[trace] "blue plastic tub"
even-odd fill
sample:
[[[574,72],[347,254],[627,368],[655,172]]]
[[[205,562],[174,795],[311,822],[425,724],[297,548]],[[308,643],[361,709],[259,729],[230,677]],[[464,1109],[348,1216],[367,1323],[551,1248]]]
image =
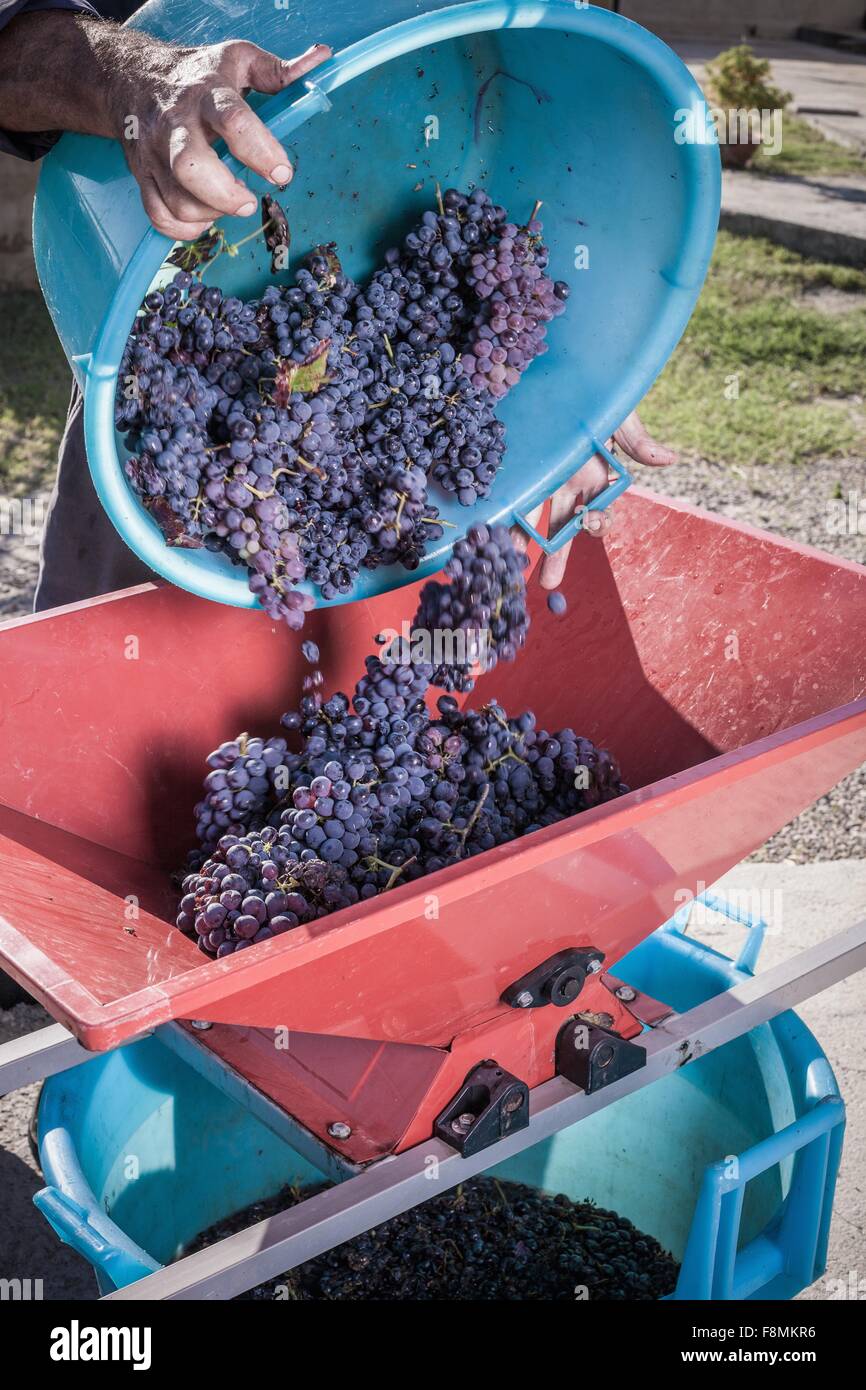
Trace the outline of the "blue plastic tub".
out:
[[[788,1013],[489,1171],[617,1210],[660,1241],[683,1263],[675,1299],[790,1298],[823,1272],[845,1113],[829,1063],[812,1035],[794,1013]],[[303,1186],[321,1181],[320,1173],[251,1115],[191,1070],[155,1036],[45,1081],[38,1113],[39,1149],[47,1187],[33,1198],[61,1239],[91,1260],[102,1292],[122,1286],[174,1259],[197,1234],[227,1216],[295,1181]],[[659,930],[619,963],[616,975],[682,1011],[699,1004],[749,975],[760,940],[752,933],[737,963],[689,939],[674,922]]]
[[[196,0],[151,0],[133,24],[182,43],[247,38],[288,57],[318,39],[329,41],[336,55],[305,83],[259,103],[261,115],[294,156],[297,177],[284,197],[296,252],[335,239],[347,272],[363,279],[421,211],[434,204],[434,186],[482,184],[520,220],[540,198],[553,274],[573,284],[568,310],[551,326],[549,350],[501,405],[510,447],[492,496],[469,511],[444,494],[436,500],[451,528],[414,575],[397,566],[362,573],[350,598],[381,592],[438,570],[470,519],[512,521],[546,498],[637,405],[667,360],[685,327],[703,282],[715,238],[720,202],[720,162],[714,143],[680,141],[686,111],[706,122],[701,93],[683,63],[658,38],[617,14],[564,0],[478,0],[450,7],[413,0],[335,0],[330,6],[201,4]],[[124,477],[124,447],[112,424],[116,372],[131,322],[172,245],[150,227],[118,143],[66,134],[44,164],[34,213],[34,245],[40,281],[61,342],[84,389],[87,451],[99,497],[126,542],[153,569],[192,592],[239,606],[255,606],[244,570],[210,551],[170,548]],[[206,276],[230,293],[250,296],[271,279],[269,256],[259,237],[233,258],[222,254]],[[232,242],[251,231],[250,220],[226,218],[221,224]],[[227,159],[259,195],[268,186]]]

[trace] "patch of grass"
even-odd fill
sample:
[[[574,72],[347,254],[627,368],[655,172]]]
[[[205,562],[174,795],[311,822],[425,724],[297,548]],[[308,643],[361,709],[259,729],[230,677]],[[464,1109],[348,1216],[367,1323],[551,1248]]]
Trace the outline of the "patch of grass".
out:
[[[866,157],[858,149],[845,146],[827,137],[802,117],[784,111],[782,118],[782,146],[777,155],[770,155],[765,147],[761,147],[749,166],[755,171],[764,174],[812,176],[829,175],[866,174]]]
[[[0,321],[4,325],[0,337],[0,488],[6,496],[23,496],[50,486],[56,466],[57,451],[65,419],[71,384],[71,374],[41,295],[35,291],[0,292]]]
[[[719,234],[710,273],[683,340],[641,408],[645,421],[657,437],[684,452],[738,465],[786,461],[796,464],[866,452],[866,408],[863,403],[863,363],[866,358],[866,272],[810,260],[764,240]],[[0,292],[0,312],[7,331],[0,336],[0,491],[9,496],[30,494],[51,484],[70,391],[70,371],[41,298],[37,292]],[[813,301],[828,290],[850,297],[850,308],[824,313]]]
[[[866,450],[866,413],[863,402],[863,363],[866,358],[866,272],[814,262],[766,241],[720,233],[707,282],[683,339],[641,408],[646,424],[658,438],[689,454],[740,465],[774,462],[808,463],[812,459],[841,457]],[[849,293],[851,306],[827,313],[814,306],[822,288]]]
[[[764,282],[771,282],[786,294],[791,290],[797,292],[829,287],[857,294],[866,294],[866,271],[833,263],[818,262],[763,238],[735,236],[731,233],[721,232],[716,242],[708,286],[716,279],[732,286],[743,298],[760,298],[764,289],[755,290],[755,277]],[[852,308],[857,306],[852,298]]]

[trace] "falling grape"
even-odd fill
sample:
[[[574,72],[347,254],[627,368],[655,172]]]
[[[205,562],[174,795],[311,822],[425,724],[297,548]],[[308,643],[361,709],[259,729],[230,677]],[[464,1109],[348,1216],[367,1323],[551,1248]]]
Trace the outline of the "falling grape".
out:
[[[242,737],[222,745],[210,757],[204,797],[195,810],[201,849],[192,855],[176,922],[209,955],[225,956],[615,798],[628,790],[611,755],[567,728],[551,733],[539,727],[531,710],[511,718],[495,700],[462,710],[452,694],[441,694],[433,712],[427,702],[433,684],[449,690],[471,690],[475,673],[458,657],[436,663],[418,659],[415,643],[401,636],[370,657],[352,695],[302,694],[299,709],[285,712],[281,722],[287,736],[265,740]],[[477,526],[457,545],[447,570],[449,584],[433,581],[424,587],[414,628],[427,621],[452,634],[489,624],[488,670],[498,659],[513,658],[525,639],[528,622],[522,558],[515,553],[507,529]],[[316,644],[304,643],[307,658],[318,659]]]

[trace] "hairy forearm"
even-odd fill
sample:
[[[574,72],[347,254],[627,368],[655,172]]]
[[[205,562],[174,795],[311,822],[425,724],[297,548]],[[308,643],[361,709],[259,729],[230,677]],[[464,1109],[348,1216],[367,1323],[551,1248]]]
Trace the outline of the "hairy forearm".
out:
[[[328,46],[316,43],[296,57],[283,59],[243,39],[186,48],[167,44],[130,28],[61,11],[20,14],[0,32],[0,129],[21,134],[64,130],[119,139],[130,169],[139,184],[144,209],[157,229],[176,240],[191,240],[221,215],[252,216],[258,207],[255,195],[217,156],[212,145],[220,137],[240,162],[275,186],[284,187],[293,177],[288,153],[243,98],[250,89],[269,94],[279,93],[331,56]]]
[[[20,14],[0,32],[0,127],[17,132],[66,130],[112,137],[123,135],[123,97],[129,68],[157,68],[172,49],[156,40],[108,21],[101,21],[62,10]]]

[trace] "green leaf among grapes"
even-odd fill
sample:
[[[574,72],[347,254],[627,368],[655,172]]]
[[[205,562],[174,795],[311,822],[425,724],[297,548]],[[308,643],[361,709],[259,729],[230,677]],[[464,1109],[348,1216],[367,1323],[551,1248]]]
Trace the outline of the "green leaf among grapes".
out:
[[[327,359],[330,346],[330,339],[324,339],[303,363],[295,363],[284,359],[280,361],[275,379],[274,400],[278,406],[286,406],[292,393],[315,394],[326,382]]]
[[[201,548],[203,543],[201,537],[192,536],[186,532],[182,521],[171,508],[165,497],[158,496],[141,498],[144,504],[162,531],[167,545],[176,548]]]
[[[196,268],[212,259],[216,253],[222,241],[222,233],[213,226],[193,241],[176,246],[167,259],[167,263],[192,273]]]

